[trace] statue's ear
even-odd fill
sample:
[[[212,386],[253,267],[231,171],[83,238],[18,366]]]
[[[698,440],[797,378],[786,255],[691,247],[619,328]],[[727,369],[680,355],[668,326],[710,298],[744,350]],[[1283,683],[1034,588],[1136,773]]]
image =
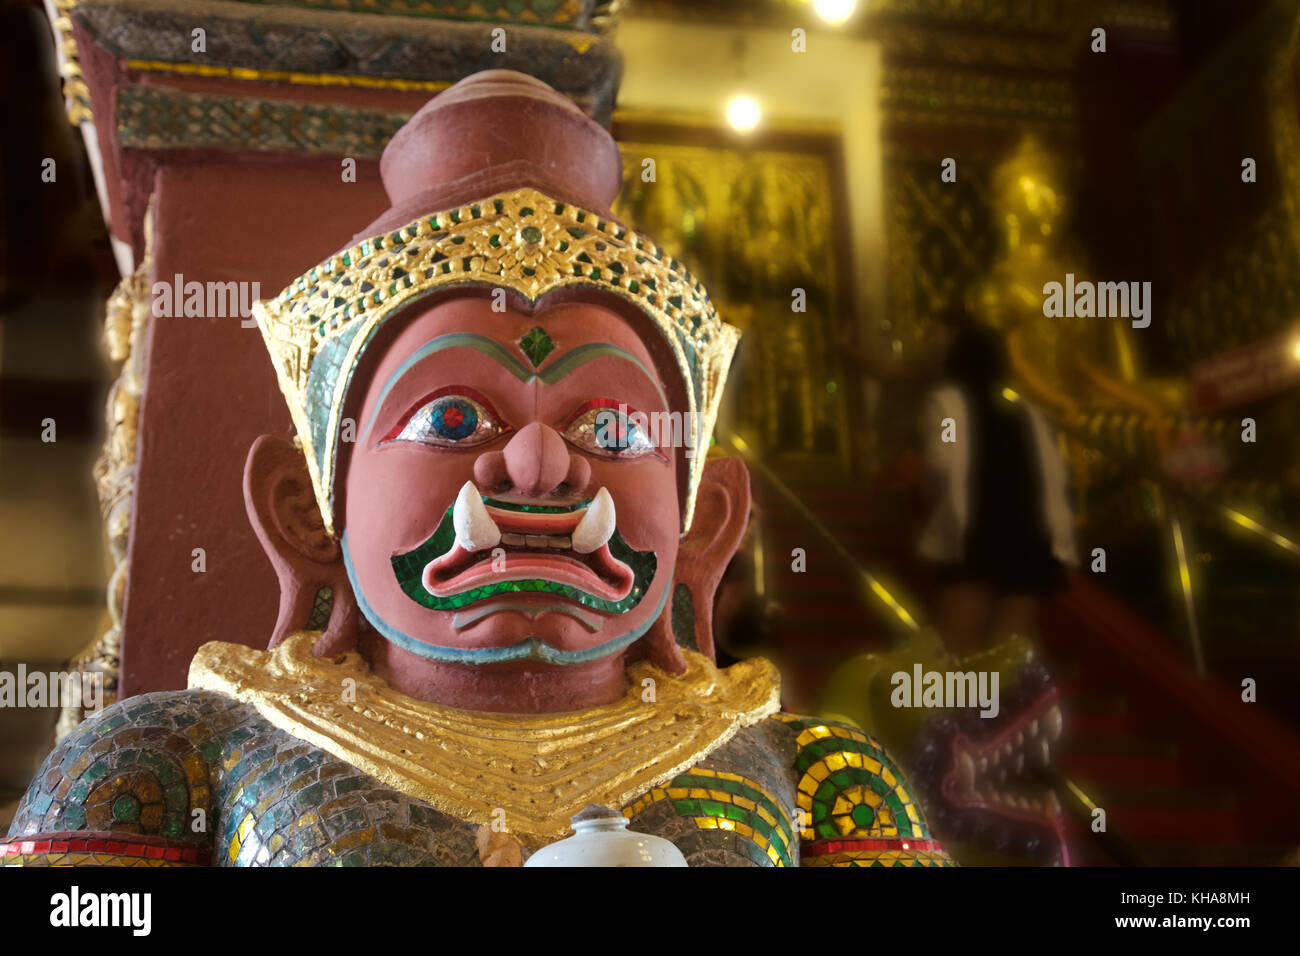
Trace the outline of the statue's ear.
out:
[[[352,649],[356,642],[358,611],[343,564],[340,545],[325,529],[302,452],[289,442],[271,435],[262,435],[250,447],[244,474],[244,493],[247,515],[279,580],[281,595],[276,625],[268,646],[273,647],[292,633],[312,629],[324,630],[312,649],[317,656],[329,656]],[[328,623],[318,619],[328,604]]]
[[[714,601],[717,589],[728,564],[741,543],[750,516],[750,489],[748,472],[742,460],[727,457],[711,459],[706,464],[697,496],[691,528],[681,541],[670,598],[666,608],[649,635],[648,650],[655,664],[678,674],[686,667],[677,647],[686,646],[716,660],[712,629]]]

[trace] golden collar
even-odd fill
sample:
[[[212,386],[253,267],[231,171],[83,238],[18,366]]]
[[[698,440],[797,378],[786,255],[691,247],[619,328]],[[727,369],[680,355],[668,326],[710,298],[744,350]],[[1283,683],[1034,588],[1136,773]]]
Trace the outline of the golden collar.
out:
[[[198,649],[189,671],[189,687],[216,691],[249,704],[277,728],[315,745],[399,791],[426,802],[456,818],[478,824],[493,823],[493,810],[504,809],[506,830],[533,849],[568,833],[569,817],[592,802],[621,807],[700,762],[742,728],[755,724],[779,710],[779,679],[773,665],[759,657],[719,670],[705,656],[683,649],[689,669],[677,678],[643,661],[628,665],[629,690],[621,701],[580,711],[540,715],[497,714],[454,709],[412,698],[388,687],[356,652],[329,659],[312,657],[315,632],[293,634],[270,652],[214,641]]]

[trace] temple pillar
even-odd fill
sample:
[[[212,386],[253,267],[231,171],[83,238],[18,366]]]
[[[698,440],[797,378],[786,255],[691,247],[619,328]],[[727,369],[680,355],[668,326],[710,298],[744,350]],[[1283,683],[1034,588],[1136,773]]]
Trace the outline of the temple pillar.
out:
[[[421,0],[375,4],[287,0],[281,3],[217,2],[197,10],[181,0],[135,4],[52,0],[49,11],[58,36],[70,118],[86,137],[123,282],[112,315],[122,376],[110,399],[108,437],[98,473],[115,566],[110,627],[82,657],[82,665],[104,670],[119,696],[184,687],[192,653],[212,639],[264,645],[276,618],[277,585],[245,516],[241,479],[247,448],[259,434],[293,434],[259,335],[243,307],[286,286],[306,262],[320,261],[385,203],[377,161],[389,137],[428,98],[470,73],[495,68],[528,71],[572,98],[588,114],[608,124],[622,64],[608,34],[617,4],[596,0],[510,3]]]

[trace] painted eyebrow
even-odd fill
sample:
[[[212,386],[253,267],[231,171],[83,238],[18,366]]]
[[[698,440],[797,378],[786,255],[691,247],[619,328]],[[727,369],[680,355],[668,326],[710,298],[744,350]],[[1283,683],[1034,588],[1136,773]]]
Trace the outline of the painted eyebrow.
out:
[[[362,442],[366,439],[389,394],[403,376],[417,363],[437,352],[454,347],[468,347],[480,352],[495,360],[522,382],[526,383],[536,377],[496,341],[487,337],[471,333],[449,333],[434,338],[416,350],[402,362],[384,384],[371,416],[361,436]]]
[[[433,354],[451,347],[469,347],[493,359],[525,385],[537,379],[548,385],[555,383],[586,363],[605,356],[622,358],[636,365],[654,386],[665,408],[669,405],[666,394],[658,381],[634,355],[616,346],[604,343],[589,343],[576,347],[558,357],[540,372],[532,372],[495,340],[473,333],[449,333],[434,338],[416,350],[402,362],[384,384],[371,415],[361,436],[361,441],[365,440],[389,394],[401,379],[415,364]]]
[[[642,371],[655,388],[665,408],[669,406],[667,397],[662,387],[654,375],[632,354],[616,346],[604,343],[589,343],[574,348],[551,362],[538,376],[546,384],[553,384],[584,364],[601,357],[610,356],[621,358],[631,362]]]

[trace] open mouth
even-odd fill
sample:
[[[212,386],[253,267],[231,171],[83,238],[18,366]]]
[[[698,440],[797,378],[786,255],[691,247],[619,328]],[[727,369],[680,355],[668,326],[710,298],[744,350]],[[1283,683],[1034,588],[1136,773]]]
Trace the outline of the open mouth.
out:
[[[633,587],[634,574],[627,564],[613,557],[606,541],[586,554],[574,549],[574,533],[587,518],[591,506],[568,512],[544,513],[505,510],[498,502],[485,503],[485,512],[499,530],[498,544],[489,550],[470,551],[458,540],[448,552],[427,565],[421,579],[425,588],[436,597],[446,598],[465,593],[485,584],[535,580],[547,580],[585,591],[609,602],[617,602],[627,597]]]
[[[654,552],[637,552],[628,546],[617,531],[614,502],[604,487],[592,499],[559,505],[508,502],[483,497],[471,481],[466,483],[430,539],[414,551],[393,556],[392,565],[404,592],[424,606],[441,610],[457,610],[498,595],[536,594],[567,599],[602,612],[623,613],[641,601],[658,565]]]
[[[1039,772],[1047,768],[1051,760],[1051,747],[1059,740],[1062,730],[1062,718],[1057,692],[1053,689],[987,741],[976,741],[959,732],[952,741],[952,767],[942,783],[943,795],[954,806],[987,810],[1037,825],[1056,826],[1062,808],[1054,791],[1042,778]]]

